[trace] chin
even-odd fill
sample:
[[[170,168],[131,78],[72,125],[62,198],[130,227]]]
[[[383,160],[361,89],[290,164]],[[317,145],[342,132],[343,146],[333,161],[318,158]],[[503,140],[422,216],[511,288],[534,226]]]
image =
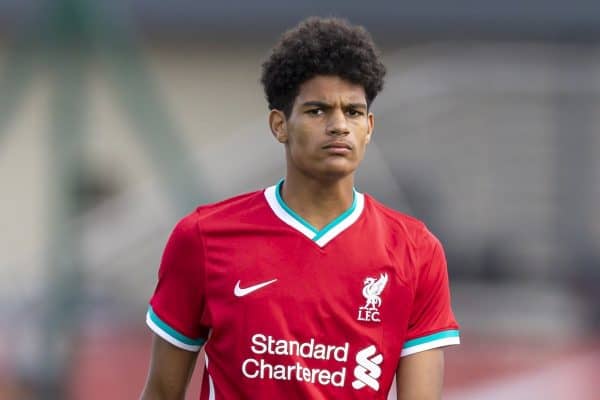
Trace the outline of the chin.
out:
[[[309,163],[296,164],[294,167],[304,175],[319,180],[339,180],[353,174],[358,166],[358,164],[352,160],[338,158],[340,159],[330,159],[316,161]]]
[[[320,171],[320,175],[326,177],[330,179],[340,179],[345,177],[354,173],[356,169],[356,165],[349,165],[348,163],[344,163],[344,165],[330,165],[332,164],[326,166]]]

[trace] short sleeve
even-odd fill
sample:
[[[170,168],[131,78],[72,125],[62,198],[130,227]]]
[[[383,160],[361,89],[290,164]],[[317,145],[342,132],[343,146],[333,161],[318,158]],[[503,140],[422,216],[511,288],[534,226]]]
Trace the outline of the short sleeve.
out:
[[[191,351],[198,351],[206,339],[209,330],[201,324],[205,306],[204,275],[204,251],[202,239],[195,220],[192,213],[180,221],[170,235],[161,260],[158,276],[158,281],[147,312],[146,321],[151,330],[166,341],[180,348]]]
[[[400,356],[404,356],[439,347],[460,344],[459,328],[451,308],[450,292],[446,258],[441,243],[431,233],[427,232],[426,243],[423,247],[422,252],[424,259],[417,273],[415,297],[410,315],[407,336]]]

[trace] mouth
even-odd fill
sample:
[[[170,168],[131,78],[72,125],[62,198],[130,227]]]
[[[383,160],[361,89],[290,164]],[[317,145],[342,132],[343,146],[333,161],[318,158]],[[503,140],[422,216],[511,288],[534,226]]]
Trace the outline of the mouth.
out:
[[[352,146],[348,143],[343,141],[334,141],[336,142],[331,142],[324,145],[322,148],[326,150],[338,150],[342,151],[343,150],[350,151],[352,150]]]

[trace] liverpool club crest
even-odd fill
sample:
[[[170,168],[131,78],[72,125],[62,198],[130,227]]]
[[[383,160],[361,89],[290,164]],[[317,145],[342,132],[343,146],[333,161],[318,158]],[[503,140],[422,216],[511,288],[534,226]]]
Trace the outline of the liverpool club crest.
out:
[[[388,277],[386,273],[381,273],[379,278],[367,277],[364,281],[364,286],[362,290],[362,294],[366,301],[365,305],[360,307],[358,311],[358,321],[380,322],[380,317],[379,308],[382,302],[381,295],[388,281]]]

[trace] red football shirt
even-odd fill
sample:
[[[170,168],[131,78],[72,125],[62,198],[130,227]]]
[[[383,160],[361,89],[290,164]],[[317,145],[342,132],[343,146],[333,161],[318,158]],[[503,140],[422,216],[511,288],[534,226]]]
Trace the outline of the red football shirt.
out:
[[[401,357],[428,349],[459,343],[458,326],[451,309],[447,269],[442,246],[420,221],[385,207],[369,196],[355,191],[353,206],[321,230],[316,229],[285,205],[280,195],[281,183],[265,190],[243,195],[215,204],[200,207],[177,224],[166,246],[159,271],[159,280],[147,314],[147,323],[155,333],[176,346],[194,352],[205,346],[206,365],[200,399],[387,399]]]

